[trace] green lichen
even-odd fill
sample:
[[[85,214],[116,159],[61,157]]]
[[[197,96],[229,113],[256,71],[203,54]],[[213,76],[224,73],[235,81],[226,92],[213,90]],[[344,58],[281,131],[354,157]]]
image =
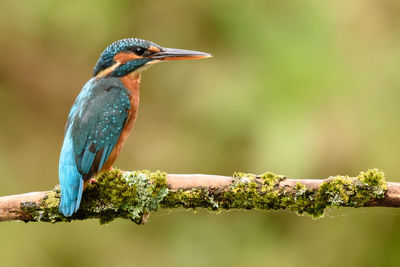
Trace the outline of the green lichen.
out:
[[[337,176],[331,177],[324,182],[317,190],[309,188],[299,182],[293,187],[279,185],[286,177],[268,172],[260,175],[238,172],[233,175],[234,178],[232,184],[227,188],[214,189],[204,188],[171,191],[161,203],[162,208],[172,208],[181,207],[189,209],[193,209],[201,207],[213,211],[239,209],[252,210],[250,209],[268,210],[289,209],[301,214],[307,214],[313,217],[318,217],[323,216],[324,212],[327,207],[361,207],[365,206],[375,198],[383,198],[387,188],[383,172],[376,169],[372,169],[361,173],[355,178],[344,176]]]
[[[370,189],[372,190],[373,196],[373,197],[382,198],[387,190],[387,184],[386,184],[384,172],[377,169],[372,169],[365,172],[361,172],[357,177],[358,179]]]
[[[319,193],[320,197],[319,201],[322,203],[326,203],[327,206],[340,207],[363,207],[365,206],[374,199],[379,198],[383,198],[386,191],[387,191],[387,187],[383,172],[376,169],[372,169],[365,172],[361,172],[358,176],[354,178],[346,176],[334,176],[330,178],[320,186]]]
[[[268,172],[258,176],[253,174],[245,173],[235,173],[233,176],[234,180],[229,189],[224,194],[224,198],[221,203],[222,208],[227,209],[248,209],[246,210],[255,209],[280,209],[279,200],[279,182],[285,178],[282,176],[273,174]]]
[[[218,211],[220,207],[218,201],[213,200],[215,196],[212,192],[205,188],[193,188],[195,189],[185,190],[180,189],[178,190],[171,190],[167,196],[163,200],[160,204],[162,208],[176,208],[181,207],[194,210],[199,207],[207,209],[211,211]]]
[[[144,214],[158,209],[159,202],[167,195],[168,191],[166,183],[166,174],[159,172],[152,173],[149,171],[143,171],[123,172],[116,170],[101,175],[96,183],[90,185],[85,192],[80,210],[95,214],[99,214],[100,222],[105,223],[109,222],[118,217],[129,219],[137,223],[141,223]]]
[[[223,188],[214,188],[202,187],[187,189],[169,190],[167,186],[166,173],[143,171],[124,172],[117,170],[106,172],[97,177],[97,183],[89,184],[85,191],[80,208],[77,213],[70,217],[64,217],[58,211],[60,196],[60,191],[58,187],[52,191],[38,204],[30,202],[22,203],[23,210],[32,215],[33,221],[45,221],[50,222],[80,220],[91,218],[99,218],[101,223],[106,223],[118,218],[130,219],[136,223],[142,223],[144,218],[151,211],[155,211],[159,208],[176,208],[181,207],[192,210],[203,208],[216,212],[224,210],[239,209],[252,210],[250,209],[268,210],[289,209],[301,214],[306,214],[316,217],[323,216],[325,209],[329,207],[362,207],[366,206],[375,199],[384,197],[387,189],[384,173],[376,169],[372,169],[361,173],[356,177],[340,176],[332,176],[327,179],[317,188],[311,188],[299,182],[294,186],[285,185],[285,177],[268,172],[260,175],[239,172],[235,173],[231,184]]]
[[[129,219],[139,224],[146,213],[157,210],[160,202],[168,193],[168,189],[166,183],[166,174],[161,172],[139,171],[125,172],[115,169],[114,170],[103,173],[97,177],[97,183],[89,184],[86,189],[82,199],[81,205],[77,213],[70,217],[65,217],[60,214],[58,210],[60,192],[57,188],[45,197],[39,205],[32,203],[23,203],[24,210],[30,213],[34,221],[43,221],[52,222],[78,220],[92,218],[98,218],[101,224],[110,222],[116,218],[122,218]]]

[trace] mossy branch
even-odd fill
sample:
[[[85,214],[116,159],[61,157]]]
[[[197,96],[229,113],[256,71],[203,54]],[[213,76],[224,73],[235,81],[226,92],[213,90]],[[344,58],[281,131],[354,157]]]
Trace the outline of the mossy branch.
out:
[[[313,217],[321,217],[327,207],[369,207],[373,206],[394,207],[400,207],[400,183],[386,183],[383,171],[375,169],[360,173],[357,177],[339,176],[333,176],[323,180],[301,179],[287,179],[283,176],[270,173],[258,175],[246,173],[235,173],[232,177],[211,175],[182,175],[168,174],[161,172],[112,170],[99,175],[96,183],[88,185],[84,193],[80,209],[77,213],[70,217],[65,217],[58,212],[60,193],[58,186],[53,191],[38,192],[12,196],[0,197],[0,221],[20,220],[29,221],[56,222],[99,218],[101,223],[106,223],[118,218],[129,219],[137,223],[144,223],[147,219],[149,212],[156,211],[160,208],[181,208],[191,209],[204,208],[215,212],[234,209],[250,209],[268,210],[289,209],[300,214],[307,214]]]

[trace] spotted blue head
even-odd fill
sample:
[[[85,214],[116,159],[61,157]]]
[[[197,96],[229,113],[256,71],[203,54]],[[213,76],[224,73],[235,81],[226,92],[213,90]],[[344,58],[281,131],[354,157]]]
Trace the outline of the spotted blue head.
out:
[[[148,66],[155,63],[167,60],[194,59],[211,57],[211,54],[196,51],[170,48],[164,48],[152,42],[135,38],[129,38],[117,41],[108,46],[102,53],[98,61],[95,66],[93,74],[94,77],[122,77],[136,71],[140,71],[144,69]]]

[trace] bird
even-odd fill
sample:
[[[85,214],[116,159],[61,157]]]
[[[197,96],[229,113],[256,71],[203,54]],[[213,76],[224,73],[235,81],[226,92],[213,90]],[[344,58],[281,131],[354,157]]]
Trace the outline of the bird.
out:
[[[101,53],[93,71],[93,76],[83,87],[70,110],[64,132],[64,139],[59,160],[59,177],[61,196],[59,211],[65,216],[71,216],[79,210],[83,192],[89,181],[99,173],[111,169],[131,131],[137,116],[139,101],[139,91],[142,71],[154,64],[159,62],[176,60],[208,58],[210,54],[197,51],[162,47],[152,42],[136,38],[128,38],[113,42]]]

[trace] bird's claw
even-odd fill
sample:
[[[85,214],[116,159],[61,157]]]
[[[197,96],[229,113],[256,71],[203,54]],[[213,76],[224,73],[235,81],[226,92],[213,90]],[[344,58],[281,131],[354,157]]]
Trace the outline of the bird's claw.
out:
[[[93,184],[97,183],[97,179],[93,178],[90,178],[92,179],[89,179],[88,183]]]

